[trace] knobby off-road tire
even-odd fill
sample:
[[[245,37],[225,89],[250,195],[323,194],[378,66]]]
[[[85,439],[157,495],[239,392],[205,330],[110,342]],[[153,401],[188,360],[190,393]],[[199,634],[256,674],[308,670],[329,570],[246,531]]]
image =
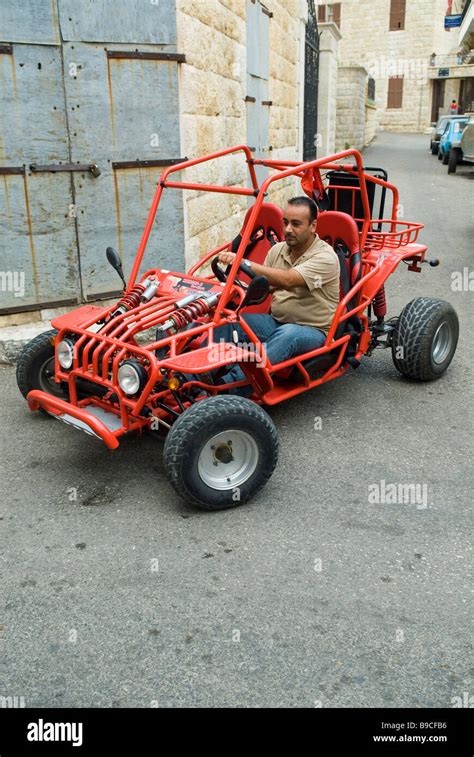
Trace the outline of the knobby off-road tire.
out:
[[[23,349],[18,359],[16,373],[17,384],[21,393],[25,398],[31,390],[38,389],[60,398],[66,398],[63,386],[54,382],[54,347],[51,343],[51,338],[56,336],[58,332],[53,329],[39,335],[29,342]]]
[[[457,168],[458,162],[458,151],[455,149],[451,149],[450,154],[449,152],[448,169],[448,174],[450,174],[455,173]]]
[[[248,501],[266,484],[276,467],[278,456],[278,441],[277,432],[269,415],[258,405],[245,398],[228,395],[212,397],[199,402],[187,409],[173,425],[167,436],[163,454],[166,473],[173,487],[179,495],[202,510],[214,511],[235,507]]]
[[[431,298],[417,298],[408,303],[403,310],[393,333],[392,348],[393,362],[400,373],[409,378],[422,381],[436,380],[445,372],[452,360],[455,353],[459,334],[459,324],[457,315],[453,307],[447,302]]]

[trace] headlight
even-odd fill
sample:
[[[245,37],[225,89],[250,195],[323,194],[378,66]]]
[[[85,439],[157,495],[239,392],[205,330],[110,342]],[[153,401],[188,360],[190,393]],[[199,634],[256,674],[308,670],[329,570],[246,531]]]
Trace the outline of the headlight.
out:
[[[57,351],[58,361],[60,365],[63,369],[68,370],[72,367],[74,354],[74,345],[72,341],[68,339],[63,339],[57,347]]]
[[[144,366],[137,361],[132,359],[123,362],[118,370],[118,382],[121,390],[126,394],[130,396],[137,394],[140,389],[143,388],[146,383],[148,377]]]

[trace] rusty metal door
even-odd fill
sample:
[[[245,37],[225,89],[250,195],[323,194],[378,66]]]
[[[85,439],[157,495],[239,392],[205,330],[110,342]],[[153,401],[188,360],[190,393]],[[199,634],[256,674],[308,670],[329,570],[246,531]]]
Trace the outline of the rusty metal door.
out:
[[[104,258],[107,245],[115,246],[123,257],[124,271],[129,272],[162,167],[180,159],[178,83],[178,65],[185,57],[176,53],[176,28],[174,2],[146,4],[125,0],[118,7],[114,0],[97,0],[92,5],[68,0],[53,0],[51,4],[25,0],[22,13],[18,15],[16,0],[3,0],[0,35],[7,34],[9,40],[21,40],[22,44],[13,45],[12,55],[0,53],[1,97],[4,102],[3,134],[4,142],[0,174],[3,197],[0,206],[2,241],[0,271],[16,266],[25,272],[25,292],[22,298],[5,291],[0,292],[0,309],[13,311],[73,301],[90,300],[119,291],[119,280]],[[144,268],[153,265],[181,270],[184,264],[183,213],[181,192],[171,192],[164,198],[148,248]],[[41,45],[33,45],[34,30],[20,29],[24,17],[32,18],[38,5],[42,7]]]

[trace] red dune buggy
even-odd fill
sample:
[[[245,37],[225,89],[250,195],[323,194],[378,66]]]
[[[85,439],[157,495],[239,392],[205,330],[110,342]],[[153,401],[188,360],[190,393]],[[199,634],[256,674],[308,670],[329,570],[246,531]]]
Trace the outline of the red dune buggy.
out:
[[[254,159],[247,146],[238,146],[169,167],[161,174],[128,284],[124,280],[119,255],[110,247],[106,255],[124,282],[124,296],[112,307],[86,305],[52,321],[54,329],[33,339],[22,352],[17,369],[18,385],[32,411],[40,409],[103,440],[110,449],[118,447],[121,436],[132,431],[165,432],[164,466],[172,486],[183,498],[206,510],[219,510],[245,503],[268,481],[277,463],[278,443],[275,426],[263,407],[276,404],[343,375],[379,347],[391,348],[395,367],[406,377],[423,381],[440,378],[449,365],[456,349],[459,329],[457,315],[449,303],[421,296],[408,303],[398,318],[386,320],[385,282],[402,260],[410,271],[420,272],[428,248],[416,242],[423,225],[397,219],[398,192],[382,169],[364,168],[360,153],[352,149],[310,163]],[[238,322],[242,314],[251,311],[269,312],[271,298],[267,279],[258,275],[251,280],[242,262],[245,257],[262,263],[271,245],[283,239],[282,210],[265,200],[274,183],[292,176],[301,177],[303,188],[319,203],[318,235],[333,246],[341,262],[340,301],[323,347],[272,366],[249,325],[240,320],[249,342],[220,345],[214,341],[214,330],[221,324]],[[156,268],[138,274],[163,192],[174,189],[234,194],[254,198],[238,237],[209,252],[185,274]],[[249,170],[249,187],[202,185],[173,180],[174,173],[234,153],[242,153]],[[245,381],[221,385],[208,379],[237,362],[245,373]],[[231,249],[238,254],[226,271],[216,262],[218,253]],[[249,399],[222,391],[249,384],[252,391]],[[267,168],[270,174],[258,187],[255,166]],[[388,219],[383,217],[387,195],[392,204]],[[375,195],[380,196],[379,213],[374,213]]]

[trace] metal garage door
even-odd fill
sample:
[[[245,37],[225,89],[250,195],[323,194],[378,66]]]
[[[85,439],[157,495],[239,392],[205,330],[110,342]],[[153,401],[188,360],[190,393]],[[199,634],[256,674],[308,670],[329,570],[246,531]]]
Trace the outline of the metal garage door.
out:
[[[3,115],[0,140],[0,285],[0,308],[5,312],[90,299],[117,291],[119,281],[105,261],[105,247],[116,246],[123,258],[125,270],[129,273],[158,177],[165,165],[180,159],[178,92],[178,64],[184,58],[176,53],[174,1],[156,4],[125,0],[118,5],[112,0],[98,0],[94,2],[26,0],[19,14],[17,0],[3,0],[0,21],[0,84]],[[156,228],[151,237],[144,266],[153,264],[180,269],[184,263],[182,197],[177,191],[165,197]],[[12,291],[11,283],[18,280],[24,275],[24,291]]]

